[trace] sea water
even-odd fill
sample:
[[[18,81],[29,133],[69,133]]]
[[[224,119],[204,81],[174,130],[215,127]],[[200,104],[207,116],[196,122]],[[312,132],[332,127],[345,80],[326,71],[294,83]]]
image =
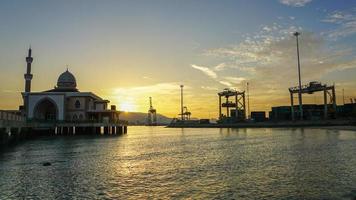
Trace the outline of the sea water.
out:
[[[128,127],[128,135],[95,137],[81,136],[68,136],[50,137],[27,141],[0,152],[0,199],[133,199],[297,199],[351,199],[356,196],[356,132],[306,128],[268,128],[250,129],[180,128],[176,129],[160,127]],[[50,166],[43,166],[48,161]]]

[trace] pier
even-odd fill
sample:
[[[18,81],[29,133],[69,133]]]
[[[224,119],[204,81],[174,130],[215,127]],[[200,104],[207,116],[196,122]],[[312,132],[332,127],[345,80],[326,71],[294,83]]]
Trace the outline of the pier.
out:
[[[51,122],[47,121],[46,122],[34,121],[26,121],[26,118],[22,116],[12,112],[6,111],[0,111],[0,145],[11,143],[22,140],[26,139],[30,139],[39,136],[55,136],[84,135],[120,135],[127,134],[127,122],[118,120],[110,122],[87,121],[79,122],[75,122],[55,121]]]

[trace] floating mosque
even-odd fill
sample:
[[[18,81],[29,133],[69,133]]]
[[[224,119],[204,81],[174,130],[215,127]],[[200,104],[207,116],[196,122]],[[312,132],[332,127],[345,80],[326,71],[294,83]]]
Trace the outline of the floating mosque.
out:
[[[116,111],[116,106],[112,105],[108,110],[108,101],[91,92],[82,92],[78,90],[75,76],[67,69],[66,71],[59,75],[56,86],[52,89],[41,92],[35,92],[31,91],[31,83],[33,76],[31,73],[31,66],[33,59],[31,55],[32,52],[31,47],[28,51],[28,56],[26,57],[27,67],[26,75],[24,73],[25,83],[25,90],[22,94],[23,100],[23,106],[19,106],[24,117],[29,121],[52,122],[83,122],[116,123],[119,119],[119,111]]]

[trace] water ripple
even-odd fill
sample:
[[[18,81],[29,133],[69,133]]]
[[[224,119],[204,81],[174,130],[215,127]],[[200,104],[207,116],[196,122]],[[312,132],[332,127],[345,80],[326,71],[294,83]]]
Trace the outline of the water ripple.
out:
[[[313,129],[170,129],[159,127],[130,127],[129,134],[123,137],[77,137],[49,138],[29,141],[0,153],[0,199],[166,199],[354,199],[356,195],[356,133],[351,131],[333,131]],[[50,162],[51,166],[43,166],[43,162]]]

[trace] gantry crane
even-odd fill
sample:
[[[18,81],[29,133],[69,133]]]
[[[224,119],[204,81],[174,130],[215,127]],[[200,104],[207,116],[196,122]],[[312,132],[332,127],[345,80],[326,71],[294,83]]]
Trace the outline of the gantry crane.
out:
[[[293,99],[294,99],[293,95],[294,93],[307,94],[312,94],[320,91],[324,93],[324,119],[328,119],[328,113],[332,114],[335,118],[336,112],[336,100],[335,87],[334,85],[330,86],[323,84],[319,82],[313,81],[306,85],[301,86],[301,90],[297,87],[293,87],[289,88],[291,103],[291,110],[292,120],[295,120],[294,105]],[[301,107],[301,111],[303,109],[302,105]],[[329,97],[329,102],[328,99],[328,95]],[[328,105],[333,105],[331,106]]]
[[[222,123],[223,121],[230,122],[242,121],[246,119],[246,115],[245,96],[245,91],[240,92],[233,89],[230,89],[226,88],[221,92],[218,93],[219,99],[219,119]],[[222,107],[226,107],[226,114],[225,117],[222,113]],[[223,98],[224,96],[226,101],[222,104],[222,96]],[[229,101],[229,97],[234,97],[233,101]],[[231,110],[229,109],[232,108]]]
[[[148,112],[147,121],[147,125],[152,126],[158,125],[157,124],[156,109],[153,108],[152,101],[152,97],[149,97],[149,102],[150,106]]]
[[[187,107],[185,105],[183,108],[183,113],[182,114],[178,114],[182,116],[182,120],[190,120],[191,112],[189,112]]]

